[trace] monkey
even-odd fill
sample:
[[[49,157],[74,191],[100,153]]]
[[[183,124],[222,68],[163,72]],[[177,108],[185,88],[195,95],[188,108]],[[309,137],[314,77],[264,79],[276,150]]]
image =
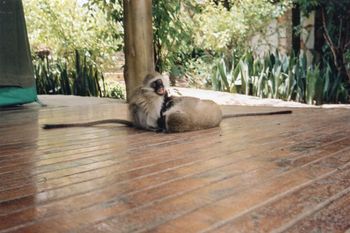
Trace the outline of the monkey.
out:
[[[142,85],[135,89],[129,100],[128,109],[130,120],[112,119],[81,123],[55,124],[47,124],[42,127],[46,129],[69,127],[75,127],[92,126],[100,124],[113,123],[121,124],[132,127],[159,132],[173,133],[190,131],[206,129],[216,127],[220,124],[223,119],[237,117],[257,116],[283,114],[292,114],[291,110],[281,111],[244,113],[238,114],[227,114],[223,115],[220,106],[211,100],[200,99],[195,97],[177,96],[169,96],[168,90],[169,86],[169,79],[161,74],[156,72],[146,75]]]
[[[169,87],[169,79],[162,75],[156,72],[149,74],[144,78],[142,86],[136,89],[131,96],[128,106],[129,112],[129,117],[133,123],[135,127],[148,130],[159,130],[158,120],[161,116],[161,112],[164,105],[169,99],[168,91]]]
[[[129,118],[131,120],[113,119],[109,119],[97,121],[78,123],[49,124],[42,125],[44,129],[50,129],[70,127],[84,127],[112,123],[122,124],[127,126],[153,131],[159,131],[158,125],[158,121],[163,103],[168,97],[169,79],[162,75],[156,72],[147,75],[144,79],[142,84],[134,90],[130,98],[128,106]]]
[[[220,106],[211,100],[205,100],[193,97],[179,96],[181,97],[175,97],[167,104],[171,106],[165,111],[161,114],[161,118],[159,120],[159,127],[163,129],[166,132],[181,132],[205,129],[216,127],[220,124],[223,119],[230,118],[240,117],[257,116],[269,115],[284,114],[289,114],[293,112],[289,110],[280,111],[264,112],[243,113],[237,114],[227,114],[223,115]]]

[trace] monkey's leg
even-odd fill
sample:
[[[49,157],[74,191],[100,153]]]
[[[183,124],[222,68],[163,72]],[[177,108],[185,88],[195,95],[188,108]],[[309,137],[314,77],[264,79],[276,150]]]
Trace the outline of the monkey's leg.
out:
[[[192,121],[187,113],[181,112],[174,112],[166,116],[166,131],[169,132],[182,132],[194,130],[193,127]]]

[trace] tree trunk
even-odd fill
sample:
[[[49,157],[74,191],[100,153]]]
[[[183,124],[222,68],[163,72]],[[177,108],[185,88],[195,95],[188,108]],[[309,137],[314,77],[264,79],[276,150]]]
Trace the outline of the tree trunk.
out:
[[[154,71],[153,39],[152,20],[152,0],[123,0],[124,12],[124,30],[125,58],[124,77],[126,85],[127,99],[129,99],[133,91],[137,86],[141,85],[144,78],[147,74]]]

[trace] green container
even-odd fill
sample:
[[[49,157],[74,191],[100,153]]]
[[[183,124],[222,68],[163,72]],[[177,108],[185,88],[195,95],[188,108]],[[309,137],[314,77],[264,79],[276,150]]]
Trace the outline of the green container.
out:
[[[35,86],[27,88],[15,87],[0,87],[0,106],[7,106],[23,104],[29,103],[33,102],[37,100],[37,94]]]
[[[37,94],[35,84],[34,73],[26,27],[22,2],[21,0],[2,0],[0,3],[0,106],[5,106],[29,103],[37,100]]]

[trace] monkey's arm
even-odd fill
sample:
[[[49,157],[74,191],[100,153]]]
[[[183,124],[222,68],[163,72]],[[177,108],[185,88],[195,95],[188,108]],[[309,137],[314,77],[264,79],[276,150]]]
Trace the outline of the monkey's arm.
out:
[[[59,128],[76,127],[85,127],[103,124],[111,124],[109,123],[122,124],[130,127],[134,126],[132,122],[127,120],[117,119],[105,119],[107,120],[102,120],[89,122],[77,123],[56,124],[45,124],[43,125],[43,129],[52,129]]]
[[[224,114],[222,118],[224,119],[227,118],[242,117],[253,116],[257,116],[274,115],[286,114],[290,114],[293,112],[290,110],[282,110],[284,111],[280,111],[262,112],[245,113],[229,114]]]

